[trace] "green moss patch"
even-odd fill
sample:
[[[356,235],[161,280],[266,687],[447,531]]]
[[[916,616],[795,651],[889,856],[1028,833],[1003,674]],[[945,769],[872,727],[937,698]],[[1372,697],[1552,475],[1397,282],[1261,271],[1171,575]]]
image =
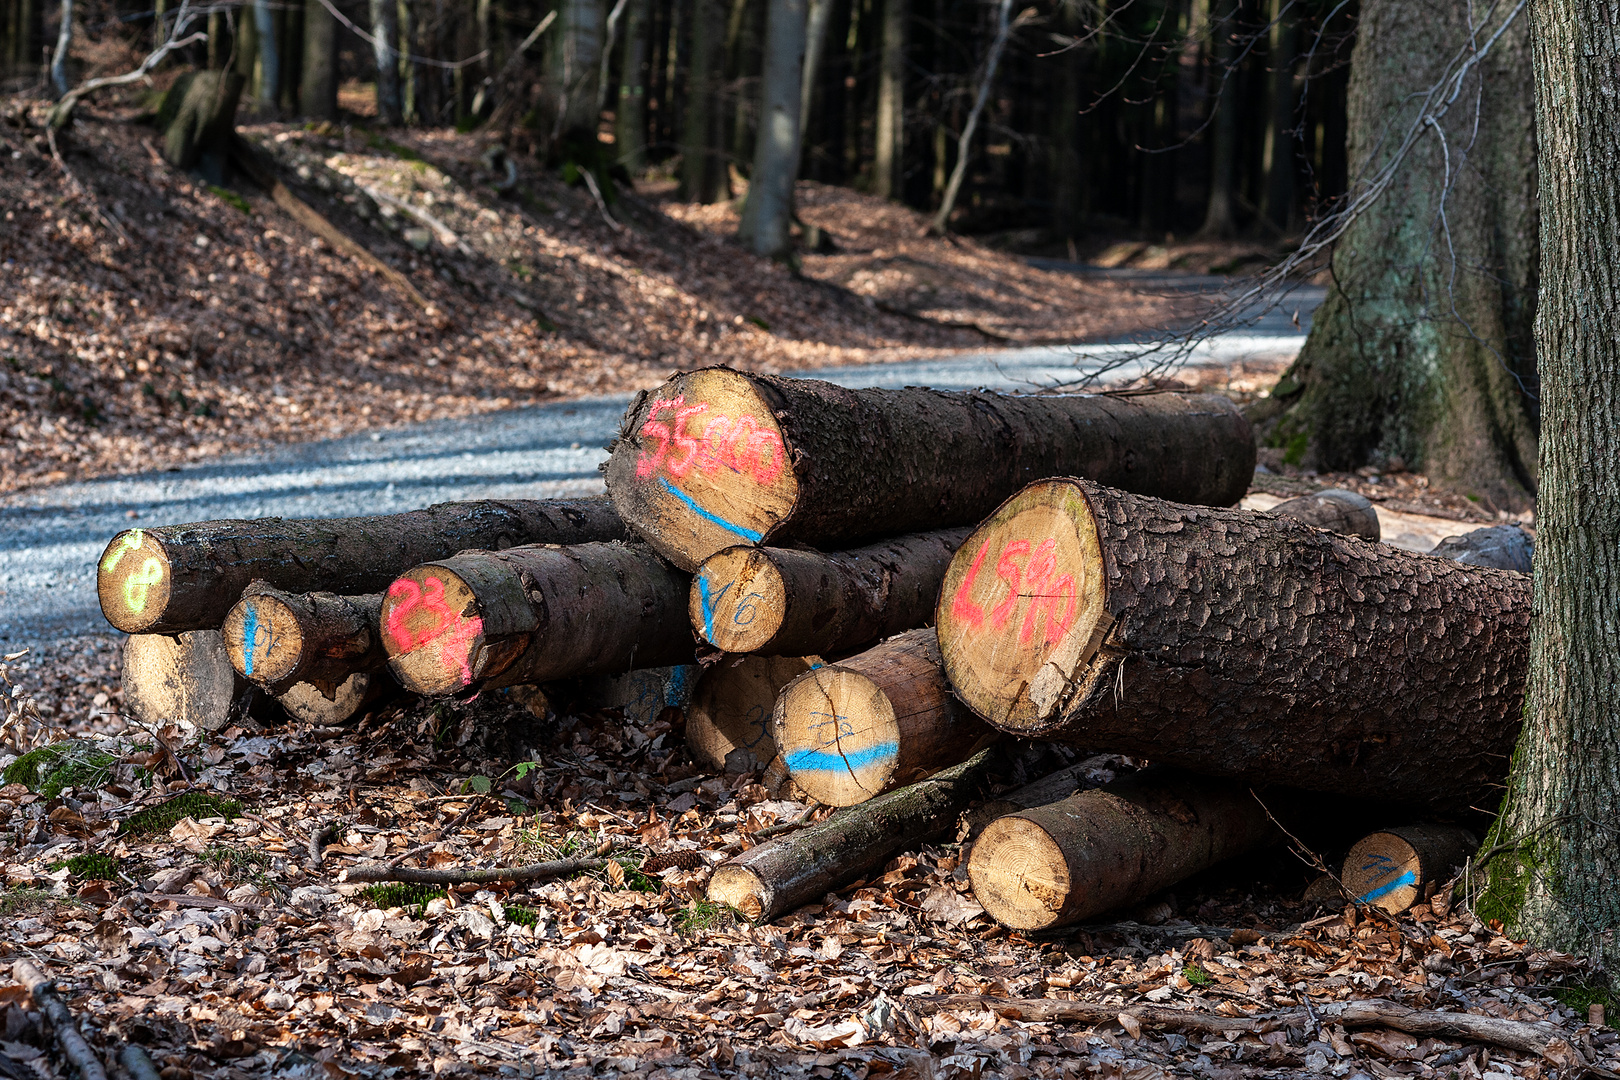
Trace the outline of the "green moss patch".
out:
[[[222,818],[229,822],[241,813],[240,803],[203,791],[190,791],[140,811],[125,821],[118,835],[129,837],[146,837],[166,833],[182,820],[189,817],[198,820],[206,818]]]
[[[22,783],[45,798],[55,798],[66,788],[87,789],[98,787],[107,782],[119,759],[86,743],[70,740],[38,748],[17,759],[0,772],[0,783]]]
[[[75,879],[83,881],[107,881],[116,880],[118,863],[116,859],[106,854],[91,852],[74,856],[66,860],[52,864],[50,869],[54,871],[66,867]]]
[[[1588,1017],[1591,1005],[1597,1004],[1603,1006],[1605,1017],[1605,1026],[1620,1030],[1620,998],[1606,986],[1596,983],[1586,983],[1559,987],[1554,990],[1554,997],[1562,1004],[1573,1009],[1582,1018]]]
[[[539,914],[528,906],[507,904],[502,906],[507,922],[528,927],[535,927],[539,921]]]
[[[391,882],[371,885],[361,891],[360,895],[376,907],[382,909],[403,908],[409,912],[422,909],[432,900],[445,897],[447,893],[445,887],[414,883]]]
[[[694,900],[677,915],[673,923],[677,932],[694,934],[729,928],[748,923],[746,917],[738,910],[728,905],[706,900]]]

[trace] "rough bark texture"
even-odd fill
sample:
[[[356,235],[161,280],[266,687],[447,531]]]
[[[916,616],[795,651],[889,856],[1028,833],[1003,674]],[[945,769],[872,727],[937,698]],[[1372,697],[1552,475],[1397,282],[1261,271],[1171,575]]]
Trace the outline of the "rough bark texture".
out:
[[[255,581],[225,617],[221,629],[232,666],[247,679],[280,695],[298,682],[339,685],[356,673],[383,671],[388,664],[381,640],[380,618],[383,599],[381,592],[348,597],[329,592],[291,593]]]
[[[221,634],[216,630],[198,630],[175,635],[134,634],[125,641],[122,669],[122,685],[126,709],[142,722],[157,726],[172,722],[211,731],[219,730],[253,703],[254,689],[232,669]]]
[[[1527,532],[1515,525],[1499,525],[1478,529],[1462,535],[1444,539],[1429,553],[1468,565],[1481,566],[1527,573],[1532,571],[1534,551],[1534,540]]]
[[[717,867],[708,886],[708,899],[731,905],[756,921],[769,921],[857,878],[895,853],[949,828],[978,792],[979,783],[992,764],[992,751],[984,751],[967,761],[923,781],[838,812],[826,821],[763,843]]]
[[[271,519],[214,521],[121,532],[111,540],[98,565],[98,591],[103,612],[114,627],[129,633],[215,629],[255,578],[285,591],[328,591],[351,595],[383,590],[400,572],[420,563],[471,548],[497,549],[528,543],[572,543],[627,538],[627,530],[606,498],[567,500],[447,503],[399,515],[315,520]]]
[[[694,760],[708,770],[736,775],[768,768],[777,761],[778,753],[770,728],[771,714],[782,688],[822,661],[817,657],[734,656],[726,658],[706,669],[694,686],[687,715],[686,744]]]
[[[1436,481],[1515,510],[1527,506],[1536,488],[1536,354],[1532,334],[1538,271],[1536,147],[1528,21],[1521,15],[1462,84],[1457,105],[1423,134],[1388,189],[1356,221],[1334,250],[1331,287],[1298,360],[1254,416],[1287,412],[1267,436],[1293,460],[1336,470],[1398,458]],[[1401,144],[1449,60],[1470,40],[1483,43],[1515,6],[1497,5],[1481,27],[1479,9],[1461,0],[1369,0],[1361,7],[1348,91],[1351,197]]]
[[[1271,513],[1344,535],[1353,535],[1376,542],[1381,538],[1381,528],[1376,510],[1370,500],[1356,493],[1339,489],[1330,489],[1288,500],[1270,509]]]
[[[794,186],[799,162],[801,81],[806,42],[807,0],[770,0],[762,78],[762,109],[756,138],[754,164],[746,204],[739,226],[739,236],[757,254],[778,259],[791,258],[790,226],[794,205]]]
[[[945,579],[936,621],[946,670],[963,701],[1003,730],[1152,758],[1204,772],[1368,797],[1448,804],[1496,797],[1519,723],[1529,642],[1530,588],[1525,576],[1401,551],[1251,511],[1187,506],[1120,492],[1077,479],[1034,483],[992,515],[959,552]]]
[[[220,176],[231,153],[235,115],[245,80],[233,71],[200,71],[184,73],[165,95],[156,120],[163,139],[163,157],[176,167],[187,170],[200,169]]]
[[[1043,807],[1018,812],[992,822],[975,841],[968,858],[968,874],[975,896],[993,918],[1010,928],[1026,930],[1066,925],[1145,898],[1219,862],[1281,838],[1260,802],[1241,784],[1226,783],[1154,768]]]
[[[721,367],[683,374],[632,403],[606,471],[607,486],[622,516],[665,557],[688,571],[718,551],[740,543],[837,547],[872,536],[943,528],[977,521],[1025,483],[1052,475],[1080,475],[1119,487],[1183,501],[1230,505],[1242,497],[1252,476],[1255,452],[1250,427],[1229,400],[1215,395],[1156,394],[1131,397],[1084,395],[1014,396],[927,390],[849,390],[827,382],[748,374]]]
[[[1353,844],[1344,861],[1341,878],[1345,891],[1359,902],[1370,904],[1395,914],[1431,897],[1438,886],[1450,880],[1478,848],[1478,837],[1464,828],[1446,825],[1418,825],[1392,828],[1370,834]]]
[[[972,528],[963,527],[901,537],[849,551],[822,553],[807,549],[732,547],[705,560],[694,575],[689,611],[693,627],[703,638],[724,651],[776,655],[842,655],[882,639],[930,623],[945,569]]]
[[[1538,943],[1592,955],[1613,981],[1620,970],[1620,771],[1620,739],[1615,738],[1620,681],[1620,404],[1620,275],[1614,239],[1620,235],[1620,111],[1615,94],[1620,62],[1620,31],[1611,6],[1585,0],[1543,0],[1532,6],[1543,217],[1542,287],[1536,330],[1543,371],[1543,427],[1534,583],[1537,614],[1523,736],[1516,754],[1500,821],[1487,844],[1517,844],[1489,865],[1489,888],[1475,905],[1482,918],[1497,918]]]
[[[965,759],[996,735],[954,696],[944,675],[934,630],[920,629],[896,636],[856,656],[806,672],[784,687],[771,714],[771,736],[795,782],[818,802],[836,806],[854,805]]]
[[[586,675],[693,662],[694,642],[683,612],[690,578],[670,568],[645,547],[600,543],[561,546],[525,546],[498,552],[470,552],[413,568],[388,587],[382,611],[383,638],[395,676],[409,691],[438,696]]]

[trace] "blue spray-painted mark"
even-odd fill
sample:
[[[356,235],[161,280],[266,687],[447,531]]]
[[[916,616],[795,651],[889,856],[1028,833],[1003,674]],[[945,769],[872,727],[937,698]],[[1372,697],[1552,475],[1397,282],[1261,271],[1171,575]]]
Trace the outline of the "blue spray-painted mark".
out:
[[[762,533],[731,523],[698,505],[691,497],[671,484],[664,477],[659,477],[659,483],[668,491],[701,517],[716,524],[729,531],[756,543],[762,540]]]
[[[1416,884],[1414,872],[1408,871],[1399,878],[1384,885],[1372,890],[1357,898],[1358,902],[1367,903],[1382,897],[1403,886]]]
[[[258,625],[257,615],[255,606],[249,603],[246,608],[243,631],[245,676],[252,677],[254,668],[254,648]]]
[[[717,595],[711,598],[709,590],[709,586],[706,576],[700,573],[698,577],[700,596],[704,622],[704,639],[712,642],[713,638],[712,626],[714,609],[719,601],[726,593],[733,583],[729,582],[723,587]]]
[[[898,743],[891,742],[844,754],[826,752],[819,750],[800,750],[791,752],[785,757],[789,771],[838,771],[859,769],[874,764],[893,760],[897,757]]]

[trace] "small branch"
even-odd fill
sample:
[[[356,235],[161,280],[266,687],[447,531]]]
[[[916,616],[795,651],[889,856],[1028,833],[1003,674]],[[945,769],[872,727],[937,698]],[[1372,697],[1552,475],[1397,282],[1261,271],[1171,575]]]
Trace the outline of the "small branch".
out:
[[[78,101],[90,93],[105,87],[123,85],[144,79],[169,53],[199,41],[207,41],[207,32],[198,32],[182,37],[186,28],[196,16],[189,9],[189,0],[177,12],[174,29],[167,40],[155,50],[135,69],[120,75],[92,79],[64,93],[50,111],[47,122],[49,128],[59,128],[67,124]]]
[[[398,882],[437,885],[481,884],[545,881],[603,869],[609,860],[605,858],[591,857],[550,861],[509,868],[481,869],[422,869],[398,867],[375,863],[361,864],[346,871],[341,880],[352,883]]]
[[[596,204],[604,220],[616,232],[624,232],[624,226],[617,222],[610,214],[594,175],[589,168],[581,168],[580,173]]]
[[[13,967],[13,977],[28,990],[34,1001],[51,1025],[56,1041],[69,1061],[77,1070],[81,1080],[107,1080],[107,1074],[99,1058],[88,1044],[75,1022],[71,1011],[58,995],[53,982],[28,960],[18,960]]]
[[[445,223],[431,214],[402,199],[393,196],[374,187],[366,185],[358,185],[363,192],[377,202],[386,204],[401,210],[425,225],[435,233],[443,246],[453,248],[467,256],[472,256],[476,253]]]
[[[338,832],[342,824],[341,820],[335,819],[317,827],[311,834],[309,840],[310,868],[319,869],[324,863],[323,847],[328,840]]]
[[[131,1043],[125,1043],[119,1055],[119,1061],[134,1080],[160,1080],[160,1074],[147,1052],[141,1046]]]

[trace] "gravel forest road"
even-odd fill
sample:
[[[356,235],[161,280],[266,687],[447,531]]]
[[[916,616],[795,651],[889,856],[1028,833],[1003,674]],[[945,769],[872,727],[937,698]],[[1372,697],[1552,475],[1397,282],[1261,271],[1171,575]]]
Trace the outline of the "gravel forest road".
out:
[[[107,541],[120,529],[223,518],[328,517],[398,512],[448,500],[509,497],[539,498],[602,492],[598,466],[628,401],[628,395],[561,402],[450,421],[420,424],[245,456],[215,459],[190,467],[39,488],[0,498],[0,648],[7,652],[108,630],[96,599],[94,565]],[[1109,361],[1125,362],[1108,377],[1127,378],[1151,364],[1134,342],[1104,342],[1085,345],[998,350],[923,361],[851,366],[803,372],[847,386],[1028,389],[1075,379],[1077,369]],[[1285,308],[1197,347],[1187,361],[1194,366],[1217,366],[1298,352],[1323,289],[1302,287],[1290,297]],[[1224,284],[1220,279],[1138,273],[1119,274],[1148,289],[1207,290]]]

